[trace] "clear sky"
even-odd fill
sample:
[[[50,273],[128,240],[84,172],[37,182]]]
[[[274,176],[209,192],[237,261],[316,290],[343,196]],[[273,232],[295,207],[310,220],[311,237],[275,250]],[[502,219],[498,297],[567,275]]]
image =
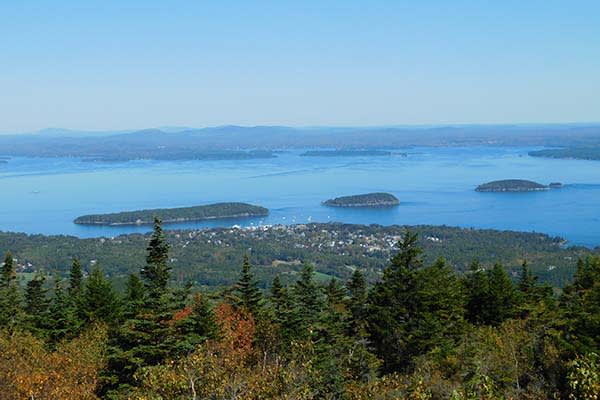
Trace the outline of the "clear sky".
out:
[[[225,124],[356,125],[528,122],[587,122],[600,120],[600,1],[505,0],[499,1],[307,1],[136,1],[42,1],[7,1],[0,1],[0,132],[33,130],[50,126],[80,129],[125,129],[167,125],[204,126]]]

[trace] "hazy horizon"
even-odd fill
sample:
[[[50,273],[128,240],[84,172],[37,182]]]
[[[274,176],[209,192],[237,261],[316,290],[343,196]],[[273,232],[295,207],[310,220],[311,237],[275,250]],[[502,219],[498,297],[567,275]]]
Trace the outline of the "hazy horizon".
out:
[[[73,3],[65,0],[43,1],[32,4],[12,2],[0,5],[0,47],[4,53],[0,71],[0,132],[25,132],[55,127],[83,130],[127,130],[169,125],[198,127],[226,125],[345,126],[492,124],[586,122],[599,120],[600,103],[600,23],[600,3],[589,1],[563,2],[508,2],[485,4],[478,2],[433,2],[426,4],[390,2],[316,2],[288,3],[236,2],[213,4],[179,1],[167,3],[147,1]]]

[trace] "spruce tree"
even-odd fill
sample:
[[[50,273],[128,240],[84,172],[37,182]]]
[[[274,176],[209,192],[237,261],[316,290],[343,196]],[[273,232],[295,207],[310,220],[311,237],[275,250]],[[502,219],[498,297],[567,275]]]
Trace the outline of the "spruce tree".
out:
[[[83,290],[83,273],[81,265],[78,259],[74,258],[71,267],[69,277],[69,289],[68,287],[69,295],[73,298],[78,298],[81,294]]]
[[[366,333],[367,305],[368,295],[367,288],[367,284],[363,274],[358,268],[353,273],[349,281],[346,286],[350,295],[347,301],[347,306],[350,313],[349,330],[349,335],[354,336],[365,337]]]
[[[63,288],[63,283],[59,277],[55,275],[54,279],[55,283],[53,296],[48,311],[48,335],[52,343],[55,344],[64,339],[70,339],[77,335],[81,329],[82,323],[76,314],[76,310],[73,308],[71,303]]]
[[[335,278],[331,278],[325,291],[327,298],[327,302],[332,306],[341,305],[346,295],[346,290],[344,286]]]
[[[154,224],[153,233],[147,249],[146,265],[142,269],[140,274],[143,279],[151,297],[155,298],[165,292],[170,276],[171,269],[168,264],[168,257],[169,247],[167,243],[161,226],[161,222],[159,218],[154,218]]]
[[[125,286],[125,295],[123,301],[123,308],[124,316],[126,319],[134,317],[141,309],[143,305],[145,296],[145,288],[143,283],[137,274],[130,274]]]
[[[489,283],[488,300],[486,313],[486,323],[492,325],[498,325],[505,320],[514,316],[518,302],[517,293],[513,284],[510,278],[501,264],[496,264],[489,272]]]
[[[22,317],[21,296],[19,285],[17,281],[17,276],[12,254],[8,251],[5,255],[0,277],[0,327],[5,327],[11,329],[16,328],[21,321]]]
[[[174,320],[176,333],[179,337],[174,349],[175,353],[183,355],[187,354],[194,350],[198,345],[203,343],[209,339],[214,339],[218,336],[219,330],[213,311],[209,303],[201,293],[195,293],[189,306],[175,315]]]
[[[234,287],[233,294],[233,301],[236,306],[245,308],[252,313],[255,317],[259,317],[263,304],[262,294],[258,286],[258,284],[251,270],[251,265],[248,256],[244,254],[242,270],[240,277]]]
[[[447,337],[451,341],[456,340],[461,329],[464,307],[460,283],[443,261],[439,259],[432,267],[422,268],[423,263],[420,257],[421,251],[417,244],[417,236],[407,232],[399,245],[399,253],[394,256],[390,266],[385,269],[382,281],[378,282],[370,293],[368,313],[369,330],[377,355],[384,360],[384,372],[396,372],[410,368],[416,356],[424,354],[437,345],[437,339]]]
[[[294,310],[294,314],[292,318],[295,322],[297,327],[296,331],[300,338],[306,338],[310,331],[318,322],[325,305],[322,291],[318,284],[314,281],[314,267],[309,263],[304,263],[300,275],[293,288]]]
[[[25,306],[26,320],[25,325],[27,329],[35,335],[41,338],[44,338],[48,322],[48,314],[49,300],[47,297],[47,290],[45,287],[45,275],[39,271],[26,285],[25,298]]]
[[[489,295],[489,282],[488,275],[481,266],[478,261],[473,261],[467,274],[464,279],[464,284],[467,296],[466,313],[466,317],[468,321],[474,324],[484,324],[488,323],[489,316],[487,311],[487,307]]]
[[[86,279],[82,296],[82,310],[88,322],[102,322],[110,325],[116,323],[118,319],[120,311],[120,306],[119,301],[110,281],[106,278],[104,273],[100,267],[96,264],[92,269],[88,278]]]

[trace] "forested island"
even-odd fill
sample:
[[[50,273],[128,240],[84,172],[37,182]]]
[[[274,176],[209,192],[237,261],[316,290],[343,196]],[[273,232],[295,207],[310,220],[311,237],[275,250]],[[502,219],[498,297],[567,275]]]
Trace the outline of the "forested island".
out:
[[[395,236],[381,273],[368,280],[364,268],[346,268],[347,275],[341,279],[322,277],[310,262],[298,263],[295,273],[284,277],[276,265],[261,267],[253,263],[261,250],[247,247],[231,259],[236,265],[233,283],[210,292],[182,277],[173,245],[157,220],[153,232],[130,249],[140,261],[137,267],[128,266],[124,286],[117,288],[100,261],[85,263],[72,255],[64,278],[41,268],[24,280],[19,272],[19,257],[11,251],[18,243],[1,244],[5,257],[0,270],[0,379],[3,399],[117,399],[214,399],[218,400],[275,399],[349,399],[596,399],[600,385],[598,365],[600,318],[597,302],[600,289],[600,257],[579,257],[573,277],[560,292],[540,282],[525,259],[515,273],[509,273],[499,262],[488,266],[474,260],[458,274],[442,256],[432,261],[424,257],[422,236],[408,229]],[[266,285],[259,283],[257,272],[264,268],[276,271]],[[104,241],[91,246],[102,253],[110,250]],[[467,240],[460,248],[466,251],[480,242]]]
[[[354,157],[377,156],[389,156],[393,154],[393,153],[389,151],[373,150],[314,150],[310,151],[307,151],[299,155],[305,157]]]
[[[324,205],[334,207],[391,207],[399,204],[399,200],[394,195],[387,193],[370,193],[366,194],[363,194],[339,197],[327,200],[323,202]]]
[[[530,156],[537,157],[541,157],[561,159],[573,159],[596,160],[600,160],[600,146],[588,146],[584,147],[572,147],[556,149],[548,149],[532,151],[528,153]]]
[[[509,179],[507,180],[501,180],[489,182],[478,186],[475,190],[479,192],[526,192],[546,190],[548,189],[548,186],[535,182],[527,180],[515,179]]]
[[[154,218],[159,218],[165,223],[174,223],[218,219],[235,218],[258,217],[267,216],[270,211],[266,208],[250,204],[234,202],[226,202],[199,206],[131,211],[102,214],[94,214],[81,216],[75,219],[73,223],[85,225],[105,225],[109,226],[128,225],[145,225],[153,223]]]

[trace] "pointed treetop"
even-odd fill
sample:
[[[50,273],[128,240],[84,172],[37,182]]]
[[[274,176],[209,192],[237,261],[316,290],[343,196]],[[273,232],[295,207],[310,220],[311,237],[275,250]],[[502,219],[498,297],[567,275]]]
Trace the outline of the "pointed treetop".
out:
[[[171,269],[168,265],[168,258],[169,246],[164,236],[159,218],[155,218],[154,223],[154,229],[147,249],[146,266],[142,268],[141,275],[145,282],[146,287],[155,292],[164,292],[167,286],[170,276]]]

